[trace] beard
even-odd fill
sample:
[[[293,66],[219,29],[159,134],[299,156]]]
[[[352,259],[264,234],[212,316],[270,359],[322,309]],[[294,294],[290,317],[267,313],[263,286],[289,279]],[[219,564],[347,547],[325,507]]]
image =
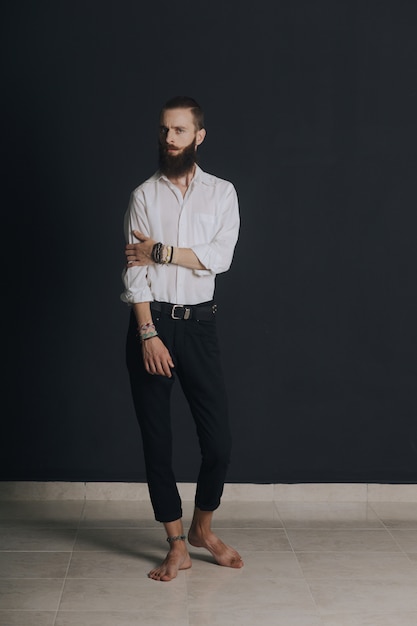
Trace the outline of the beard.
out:
[[[176,178],[186,174],[192,170],[197,161],[196,140],[194,139],[192,143],[176,153],[170,155],[167,151],[167,145],[159,143],[159,168],[161,172],[169,178],[170,177]]]

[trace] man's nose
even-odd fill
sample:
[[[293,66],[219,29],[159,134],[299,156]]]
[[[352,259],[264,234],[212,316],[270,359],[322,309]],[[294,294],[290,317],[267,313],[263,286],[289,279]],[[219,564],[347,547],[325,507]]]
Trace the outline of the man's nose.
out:
[[[174,131],[170,130],[168,130],[166,136],[166,142],[169,144],[173,144],[174,142]]]

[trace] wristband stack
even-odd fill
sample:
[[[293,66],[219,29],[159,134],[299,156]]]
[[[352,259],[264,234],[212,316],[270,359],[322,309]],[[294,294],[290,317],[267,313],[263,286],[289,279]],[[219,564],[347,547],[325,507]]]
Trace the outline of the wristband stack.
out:
[[[168,264],[172,262],[174,247],[165,245],[160,242],[154,244],[151,255],[152,260],[157,264]]]
[[[142,325],[138,327],[137,331],[138,331],[137,335],[141,341],[142,342],[154,337],[158,336],[158,333],[154,324],[150,322],[147,323]]]

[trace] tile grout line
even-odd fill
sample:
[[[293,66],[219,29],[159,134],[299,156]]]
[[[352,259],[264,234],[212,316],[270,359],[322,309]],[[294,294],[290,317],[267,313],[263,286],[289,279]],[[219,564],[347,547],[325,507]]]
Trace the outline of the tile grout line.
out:
[[[79,516],[76,530],[68,562],[66,569],[60,594],[58,601],[52,626],[55,626],[60,610],[61,604],[66,583],[68,578],[68,574],[71,564],[73,558],[74,550],[81,524],[83,519],[86,506],[86,498],[84,497],[83,501],[83,505]]]
[[[296,502],[309,501],[361,501],[369,503],[385,501],[402,502],[414,502],[417,495],[417,483],[290,483],[271,483],[267,484],[249,483],[226,483],[223,501],[292,501]],[[64,499],[105,500],[110,499],[133,500],[148,500],[148,493],[145,481],[133,482],[55,481],[0,481],[0,500],[33,500]],[[190,488],[195,484],[178,482],[184,501],[192,501]]]
[[[408,562],[413,564],[413,562],[408,553],[402,548],[400,544],[395,538],[392,534],[392,530],[397,530],[392,528],[391,528],[383,521],[378,513],[375,509],[371,504],[371,507],[378,519],[381,523],[400,550],[403,555],[407,558]],[[402,529],[397,529],[400,530]]]
[[[302,576],[302,579],[308,590],[309,595],[313,604],[315,608],[316,616],[322,624],[322,615],[313,595],[310,585],[305,575],[304,571],[298,558],[297,552],[295,551],[292,543],[288,534],[286,525],[282,519],[277,504],[275,503],[278,515],[280,520],[283,525],[284,532],[291,549],[293,555],[296,560],[299,570]]]

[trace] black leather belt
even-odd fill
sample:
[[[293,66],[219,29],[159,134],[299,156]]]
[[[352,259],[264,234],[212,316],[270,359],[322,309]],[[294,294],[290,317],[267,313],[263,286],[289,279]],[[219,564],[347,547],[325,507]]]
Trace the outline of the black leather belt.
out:
[[[168,315],[175,320],[185,320],[192,319],[208,321],[212,320],[217,310],[217,305],[213,303],[208,304],[188,305],[183,305],[154,301],[153,300],[150,304],[152,310],[164,313]]]

